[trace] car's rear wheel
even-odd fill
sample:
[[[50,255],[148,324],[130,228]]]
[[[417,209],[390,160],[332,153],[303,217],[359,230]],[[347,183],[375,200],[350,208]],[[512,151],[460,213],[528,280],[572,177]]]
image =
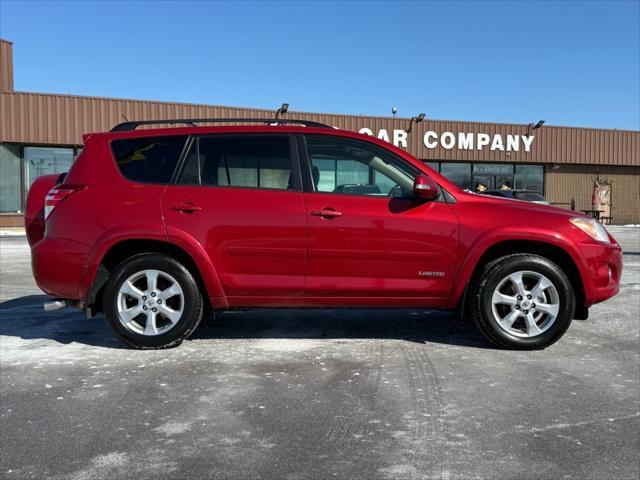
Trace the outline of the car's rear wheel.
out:
[[[559,339],[569,327],[575,308],[574,290],[570,281],[562,270],[556,264],[541,256],[529,254],[515,254],[500,258],[487,264],[475,278],[470,293],[470,308],[473,321],[480,331],[493,343],[500,347],[516,349],[538,349],[547,347]]]
[[[107,321],[116,334],[129,345],[141,349],[152,349],[169,348],[178,345],[196,329],[201,320],[203,311],[203,300],[197,284],[191,273],[181,264],[173,258],[162,254],[149,253],[134,256],[120,264],[111,275],[106,287],[104,297],[104,308]]]

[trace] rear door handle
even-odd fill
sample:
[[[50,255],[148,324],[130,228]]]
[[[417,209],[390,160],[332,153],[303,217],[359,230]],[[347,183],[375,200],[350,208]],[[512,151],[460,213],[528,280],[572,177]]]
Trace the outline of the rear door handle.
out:
[[[190,213],[197,212],[202,210],[202,208],[198,206],[191,202],[181,202],[183,203],[171,205],[171,209],[177,211],[179,211],[185,213]]]
[[[313,210],[309,213],[314,216],[318,216],[324,218],[331,218],[340,217],[344,214],[341,212],[337,211],[330,208],[324,208],[321,210]]]

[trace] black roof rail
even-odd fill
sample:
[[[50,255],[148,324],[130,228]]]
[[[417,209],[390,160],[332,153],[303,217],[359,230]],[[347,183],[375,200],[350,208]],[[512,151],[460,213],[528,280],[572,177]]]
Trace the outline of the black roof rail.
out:
[[[131,131],[142,125],[173,124],[185,124],[190,126],[194,126],[198,123],[253,123],[276,124],[300,124],[308,127],[327,128],[333,128],[328,125],[313,121],[290,119],[260,118],[196,118],[194,119],[167,119],[151,120],[129,121],[118,124],[111,129],[111,132],[127,131]]]

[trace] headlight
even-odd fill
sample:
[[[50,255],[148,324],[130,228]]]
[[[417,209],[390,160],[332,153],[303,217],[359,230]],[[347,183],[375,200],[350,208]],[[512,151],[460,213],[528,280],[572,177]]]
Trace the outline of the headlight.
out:
[[[594,239],[601,242],[610,243],[609,236],[605,227],[598,222],[594,219],[588,219],[575,217],[570,219],[570,222],[584,232]]]

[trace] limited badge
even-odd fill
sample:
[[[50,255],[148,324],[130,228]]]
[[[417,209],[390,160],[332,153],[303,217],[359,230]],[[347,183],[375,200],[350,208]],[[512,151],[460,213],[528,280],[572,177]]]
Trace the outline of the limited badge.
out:
[[[418,275],[422,277],[444,277],[445,273],[443,272],[422,271],[421,271],[418,271]]]

